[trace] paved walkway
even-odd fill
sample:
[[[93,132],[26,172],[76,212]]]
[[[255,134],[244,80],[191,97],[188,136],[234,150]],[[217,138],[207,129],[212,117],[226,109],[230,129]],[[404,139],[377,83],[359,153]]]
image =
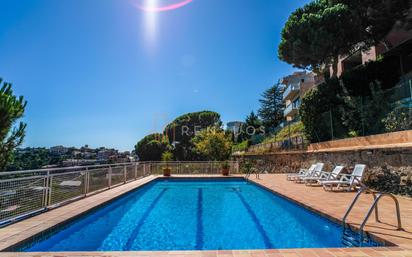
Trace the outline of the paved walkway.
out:
[[[380,207],[382,220],[388,224],[375,223],[372,219],[366,229],[378,237],[392,242],[400,246],[398,247],[375,248],[327,249],[300,249],[278,250],[236,251],[183,251],[161,252],[95,252],[23,253],[0,253],[0,257],[15,257],[19,256],[26,257],[111,257],[163,257],[167,256],[200,257],[286,257],[301,256],[308,257],[315,256],[319,257],[328,256],[408,256],[412,257],[412,199],[406,198],[400,198],[403,225],[406,231],[402,232],[396,230],[391,224],[395,224],[393,205],[388,199],[383,199]],[[84,212],[92,209],[99,205],[134,189],[156,178],[154,175],[120,186],[69,204],[64,206],[0,229],[0,250],[15,244],[56,225],[63,221],[77,216]],[[286,181],[285,175],[262,175],[260,179],[252,179],[256,182],[284,196],[333,219],[340,220],[348,205],[354,197],[354,193],[340,193],[324,192],[322,188],[316,187],[310,187]],[[358,225],[370,203],[369,196],[361,197],[358,208],[354,209],[353,214],[348,221]]]
[[[348,207],[356,194],[352,192],[325,192],[322,187],[316,186],[307,186],[286,180],[286,175],[280,174],[274,175],[270,175],[261,175],[260,179],[252,178],[252,180],[268,188],[277,193],[282,195],[332,219],[339,222],[341,221]],[[400,205],[402,225],[405,231],[398,231],[396,227],[397,222],[394,201],[389,198],[382,198],[379,204],[379,208],[380,218],[383,223],[379,223],[375,222],[374,213],[370,218],[366,230],[372,233],[379,238],[389,241],[399,246],[412,250],[412,199],[404,197],[397,197]],[[363,194],[359,200],[357,205],[353,208],[352,212],[347,221],[355,226],[359,226],[366,214],[373,200],[372,194]]]

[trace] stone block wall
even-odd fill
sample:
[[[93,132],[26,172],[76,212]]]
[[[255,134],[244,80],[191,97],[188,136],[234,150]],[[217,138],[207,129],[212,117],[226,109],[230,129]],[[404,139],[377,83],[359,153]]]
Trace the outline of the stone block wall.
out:
[[[315,152],[297,152],[247,155],[236,157],[242,163],[247,159],[263,169],[270,166],[270,172],[275,173],[286,173],[295,172],[302,167],[307,168],[312,164],[319,162],[325,163],[325,170],[332,170],[335,165],[343,165],[351,170],[355,164],[366,164],[368,168],[365,177],[365,183],[376,190],[403,195],[412,196],[412,148],[382,148],[378,149],[361,150],[345,151]]]

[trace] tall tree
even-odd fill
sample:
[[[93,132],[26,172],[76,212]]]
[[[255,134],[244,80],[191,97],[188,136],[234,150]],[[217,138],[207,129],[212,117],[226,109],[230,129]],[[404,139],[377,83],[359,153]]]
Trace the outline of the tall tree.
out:
[[[256,114],[252,111],[246,118],[244,128],[242,128],[243,134],[245,132],[244,137],[248,139],[251,144],[253,144],[260,143],[263,138],[263,136],[265,133],[265,129],[263,125],[262,126],[262,122]]]
[[[265,91],[262,95],[262,97],[259,101],[261,105],[259,111],[258,109],[258,114],[261,119],[264,126],[265,126],[266,132],[272,131],[282,122],[283,118],[283,111],[285,106],[283,102],[283,88],[279,82],[270,88]]]
[[[19,119],[23,117],[25,109],[27,103],[22,96],[18,97],[13,94],[12,88],[10,83],[3,83],[3,81],[0,77],[0,85],[2,84],[0,91],[0,170],[4,170],[7,165],[11,161],[13,152],[16,148],[22,144],[25,135],[26,123],[20,122],[16,125]]]
[[[252,127],[256,129],[257,130],[258,128],[259,130],[262,125],[262,121],[259,118],[254,112],[255,111],[251,111],[251,113],[246,117],[245,122],[245,126],[248,127]]]
[[[354,27],[359,22],[355,19],[353,19],[352,14],[348,6],[343,4],[331,4],[329,0],[316,0],[293,12],[286,23],[281,34],[282,39],[278,51],[279,58],[299,68],[311,69],[316,71],[320,69],[323,64],[333,63],[335,72],[336,70],[339,55],[352,51],[354,43],[359,43],[360,37]]]
[[[188,113],[178,117],[172,122],[165,127],[164,133],[169,139],[169,143],[174,145],[173,154],[177,160],[196,160],[200,158],[194,148],[192,140],[198,132],[209,127],[215,127],[220,128],[222,125],[219,114],[215,112],[209,111],[202,111],[198,112]]]
[[[333,4],[343,4],[349,7],[353,17],[356,17],[359,22],[358,27],[354,28],[360,31],[362,38],[361,42],[368,46],[381,42],[385,44],[383,39],[394,26],[402,28],[409,29],[409,25],[411,12],[411,0],[329,0]]]
[[[163,153],[169,150],[170,148],[167,137],[159,133],[155,133],[146,136],[137,143],[135,147],[135,151],[141,161],[160,161]]]
[[[242,129],[243,133],[245,133],[244,137],[250,140],[255,141],[253,139],[265,133],[265,129],[262,123],[262,122],[256,114],[252,111],[246,118],[244,126]]]
[[[281,39],[278,49],[279,58],[297,67],[318,70],[325,64],[332,64],[335,74],[337,70],[337,64],[339,55],[346,55],[358,50],[366,49],[382,40],[385,35],[391,30],[396,22],[400,19],[407,19],[405,14],[409,9],[409,0],[315,0],[292,13],[282,30]]]

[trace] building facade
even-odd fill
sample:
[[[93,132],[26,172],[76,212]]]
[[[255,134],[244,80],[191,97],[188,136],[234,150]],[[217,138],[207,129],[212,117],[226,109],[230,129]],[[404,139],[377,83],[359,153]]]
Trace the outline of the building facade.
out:
[[[280,82],[285,86],[285,90],[283,94],[283,100],[285,104],[284,116],[287,121],[295,121],[298,117],[298,111],[301,104],[301,100],[305,93],[323,81],[322,79],[312,72],[300,71],[302,72],[295,72],[292,74],[283,78]]]
[[[366,63],[370,61],[375,61],[381,56],[389,56],[394,57],[399,59],[399,69],[401,75],[410,75],[412,72],[412,30],[407,31],[402,29],[393,29],[382,41],[382,42],[372,47],[366,51],[357,51],[350,55],[344,56],[340,56],[339,61],[337,66],[337,70],[336,74],[338,77],[342,75],[342,73],[358,66]],[[333,74],[333,69],[334,68],[330,67],[331,74]]]

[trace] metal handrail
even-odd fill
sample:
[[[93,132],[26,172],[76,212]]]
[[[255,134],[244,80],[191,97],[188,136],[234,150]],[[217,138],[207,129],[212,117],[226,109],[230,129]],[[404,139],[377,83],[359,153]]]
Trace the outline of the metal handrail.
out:
[[[394,200],[396,209],[397,223],[397,230],[403,230],[401,221],[400,208],[398,199],[392,194],[388,193],[383,193],[374,191],[362,184],[361,188],[358,192],[348,208],[342,220],[342,224],[344,229],[345,229],[347,225],[346,220],[360,196],[364,193],[372,193],[374,200],[368,211],[359,228],[359,234],[360,238],[359,243],[362,247],[364,236],[364,229],[368,220],[373,212],[375,212],[375,218],[376,222],[381,222],[379,218],[379,213],[378,204],[380,200],[385,196],[387,196]]]
[[[0,172],[0,193],[13,191],[11,196],[2,196],[0,199],[0,227],[11,223],[23,218],[31,215],[35,212],[46,210],[57,205],[61,205],[97,192],[130,182],[139,178],[154,174],[158,174],[165,162],[127,162],[129,163],[117,164],[94,165],[64,168],[32,170],[28,171]],[[175,165],[177,175],[184,167],[186,174],[194,173],[195,170],[199,173],[217,174],[219,171],[218,165],[224,162],[210,162],[206,161],[198,162],[168,162],[169,165]],[[62,185],[57,181],[74,180],[81,181],[82,185],[73,187]],[[232,173],[239,173],[239,163],[236,161],[229,161],[230,166]],[[44,190],[34,192],[28,191],[33,186],[40,187]],[[3,212],[1,212],[9,207],[16,207],[16,205],[20,209]],[[196,169],[192,169],[190,164],[195,165]],[[114,173],[115,168],[120,169]],[[37,180],[32,182],[33,178]],[[30,197],[26,196],[30,193]]]
[[[128,162],[126,163],[105,164],[95,165],[76,166],[66,167],[53,168],[37,169],[28,170],[16,171],[12,171],[0,172],[0,176],[7,175],[12,175],[30,173],[40,172],[44,172],[46,173],[52,171],[69,171],[73,170],[75,171],[86,170],[92,168],[107,168],[110,166],[117,166],[132,165],[141,163],[145,163],[143,162]]]
[[[379,220],[378,211],[378,204],[379,200],[385,196],[387,196],[393,199],[395,203],[397,219],[397,229],[399,230],[403,230],[401,220],[400,211],[399,202],[395,196],[389,193],[379,193],[378,196],[376,196],[374,201],[363,221],[360,227],[361,230],[363,230],[369,218],[373,211],[374,209],[375,211],[375,217],[377,222],[382,222]]]
[[[259,178],[260,173],[259,173],[258,169],[252,167],[248,172],[245,177],[246,180],[249,180],[249,178],[253,172],[254,174],[255,172],[256,178]]]

